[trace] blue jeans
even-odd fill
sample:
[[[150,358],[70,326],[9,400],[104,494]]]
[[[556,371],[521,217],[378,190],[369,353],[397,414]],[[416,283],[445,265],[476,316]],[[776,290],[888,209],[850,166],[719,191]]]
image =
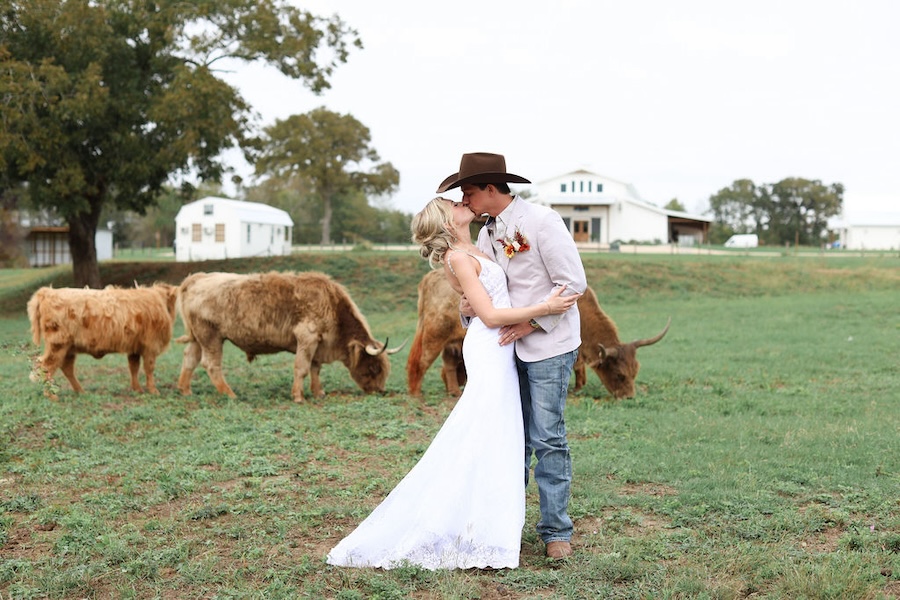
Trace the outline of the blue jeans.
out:
[[[567,441],[564,417],[564,411],[570,377],[577,354],[576,350],[571,352],[536,362],[526,362],[516,359],[519,376],[525,435],[525,481],[527,486],[532,455],[536,456],[537,461],[534,468],[534,476],[539,492],[541,517],[535,528],[545,543],[556,541],[569,541],[573,531],[573,524],[567,512],[572,474],[571,458]]]

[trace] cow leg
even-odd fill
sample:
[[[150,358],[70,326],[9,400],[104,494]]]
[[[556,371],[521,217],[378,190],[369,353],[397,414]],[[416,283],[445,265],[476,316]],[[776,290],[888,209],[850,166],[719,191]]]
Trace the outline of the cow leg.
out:
[[[298,343],[295,350],[294,377],[292,388],[292,395],[294,402],[303,402],[303,382],[308,373],[311,379],[310,385],[313,396],[318,397],[325,396],[319,377],[319,369],[317,364],[312,361],[317,350],[318,340],[318,334],[313,328],[301,322],[292,330]]]
[[[195,341],[189,341],[183,352],[183,358],[182,369],[178,381],[178,387],[182,395],[192,395],[191,384],[192,374],[200,362],[202,354],[202,347]]]
[[[292,388],[292,397],[295,402],[304,402],[303,387],[304,378],[309,374],[311,380],[310,382],[311,392],[314,397],[322,397],[324,394],[319,377],[319,368],[312,362],[311,357],[307,355],[308,350],[298,347],[295,357],[294,366],[294,378]]]
[[[31,381],[43,383],[44,384],[45,395],[57,401],[58,397],[51,392],[47,384],[52,382],[52,373],[47,366],[49,356],[45,354],[45,355],[35,360],[34,366],[30,376]],[[55,372],[55,366],[53,370]]]
[[[310,368],[310,386],[312,395],[319,398],[324,397],[325,393],[320,379],[320,375],[321,363],[313,361]]]
[[[223,351],[223,340],[219,339],[212,339],[207,346],[202,347],[201,363],[206,370],[211,381],[218,392],[225,394],[232,398],[237,397],[235,393],[227,383],[224,378],[222,367]]]
[[[131,379],[131,386],[132,390],[139,393],[143,391],[139,383],[138,376],[140,365],[140,360],[141,358],[139,354],[128,354],[128,363]]]
[[[582,387],[586,384],[586,370],[585,361],[580,355],[575,364],[573,369],[575,377],[574,393],[578,393]]]
[[[76,378],[74,369],[75,365],[76,353],[70,350],[65,356],[62,362],[61,369],[64,374],[70,383],[74,391],[78,393],[84,392],[84,389]],[[55,371],[55,365],[52,371],[48,370],[48,380],[52,375],[53,371]],[[54,366],[56,361],[54,360]]]
[[[158,395],[159,391],[155,385],[154,372],[155,368],[156,356],[151,353],[146,353],[142,356],[147,389],[149,393]]]
[[[441,378],[449,395],[456,397],[460,397],[461,393],[460,385],[465,383],[459,381],[459,375],[460,369],[462,363],[461,352],[461,347],[455,343],[451,343],[444,347],[442,354],[442,361]]]

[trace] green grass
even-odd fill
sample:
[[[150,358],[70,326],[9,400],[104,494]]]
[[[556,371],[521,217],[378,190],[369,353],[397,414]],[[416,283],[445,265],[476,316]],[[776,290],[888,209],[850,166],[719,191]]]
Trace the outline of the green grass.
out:
[[[575,557],[563,565],[547,563],[534,530],[538,501],[531,485],[520,569],[503,571],[431,572],[410,568],[387,572],[333,568],[323,563],[326,552],[358,523],[414,464],[453,405],[443,394],[437,364],[427,373],[421,402],[405,394],[405,351],[395,356],[386,396],[363,395],[338,363],[322,369],[327,398],[297,405],[290,401],[291,358],[288,354],[259,357],[252,365],[231,346],[225,356],[225,374],[239,398],[217,396],[201,368],[194,376],[194,395],[185,399],[175,391],[181,348],[174,344],[156,366],[160,397],[130,393],[125,356],[79,357],[77,370],[87,393],[76,397],[60,374],[60,401],[50,402],[27,376],[33,354],[23,304],[36,286],[66,280],[64,271],[27,281],[22,274],[2,274],[0,337],[0,598],[835,598],[890,598],[900,596],[900,375],[897,368],[900,267],[890,258],[620,256],[585,255],[589,280],[625,339],[652,336],[671,315],[672,328],[662,343],[642,349],[637,398],[614,402],[592,373],[581,395],[571,395],[566,414],[575,471],[571,511],[576,523]],[[104,283],[177,281],[191,270],[320,269],[347,285],[378,337],[399,341],[412,335],[415,325],[415,285],[427,267],[405,253],[356,252],[222,263],[104,263]]]

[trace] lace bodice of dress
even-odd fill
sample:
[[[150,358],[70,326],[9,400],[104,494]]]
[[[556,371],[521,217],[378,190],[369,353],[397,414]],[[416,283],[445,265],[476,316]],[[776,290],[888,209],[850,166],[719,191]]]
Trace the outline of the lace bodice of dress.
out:
[[[478,256],[474,256],[481,264],[482,268],[479,279],[492,300],[494,307],[499,308],[509,308],[511,304],[508,292],[506,275],[502,268],[496,263],[486,258]]]
[[[511,303],[508,292],[506,275],[502,268],[496,263],[484,257],[459,250],[453,250],[465,254],[479,261],[482,267],[479,279],[492,301],[494,308],[507,308],[511,306]],[[450,268],[451,272],[454,272],[451,263]]]

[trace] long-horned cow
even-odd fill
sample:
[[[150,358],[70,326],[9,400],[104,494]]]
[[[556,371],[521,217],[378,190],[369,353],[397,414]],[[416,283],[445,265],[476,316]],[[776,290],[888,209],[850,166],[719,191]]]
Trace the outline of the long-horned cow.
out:
[[[460,386],[465,384],[465,368],[460,348],[465,334],[459,318],[459,294],[451,288],[442,272],[433,270],[424,276],[418,287],[418,316],[416,332],[411,346],[407,364],[407,379],[409,394],[420,396],[424,374],[440,353],[443,358],[441,375],[448,393],[456,397],[461,393]],[[618,399],[635,396],[635,381],[639,368],[636,352],[638,348],[656,343],[668,332],[669,322],[659,334],[651,338],[625,343],[621,342],[615,324],[601,308],[593,290],[589,287],[578,301],[581,324],[582,344],[574,367],[575,377],[574,391],[578,392],[586,384],[586,368],[590,366],[613,397]]]
[[[223,345],[226,339],[245,352],[249,362],[258,355],[286,352],[295,353],[292,395],[295,402],[303,401],[303,379],[309,374],[311,394],[318,397],[325,395],[320,380],[321,365],[341,360],[359,387],[367,393],[383,392],[390,370],[389,356],[403,348],[387,349],[387,341],[383,344],[373,339],[367,323],[345,288],[325,274],[314,272],[245,274],[221,273],[196,273],[185,278],[179,288],[178,305],[186,333],[175,341],[186,344],[178,387],[184,395],[191,394],[191,377],[198,364],[202,364],[217,390],[232,397],[236,394],[225,381],[222,370]]]
[[[122,288],[110,286],[100,290],[92,289],[42,287],[35,292],[26,305],[34,343],[39,345],[43,337],[45,348],[43,356],[36,361],[35,377],[42,371],[45,381],[51,381],[56,370],[61,369],[76,393],[85,391],[75,375],[75,361],[78,354],[88,354],[97,359],[114,352],[127,354],[133,391],[142,392],[137,373],[142,359],[148,392],[158,394],[154,376],[156,358],[168,347],[173,331],[177,293],[177,287],[162,282],[149,287]],[[47,396],[57,400],[57,395],[48,389]]]
[[[616,399],[635,397],[635,382],[640,366],[637,356],[637,348],[654,344],[665,336],[671,323],[670,318],[663,330],[654,337],[625,343],[620,341],[616,325],[602,309],[593,290],[589,286],[578,302],[581,324],[581,333],[582,341],[574,368],[575,378],[575,392],[579,391],[586,383],[586,365],[597,374],[608,391]]]

